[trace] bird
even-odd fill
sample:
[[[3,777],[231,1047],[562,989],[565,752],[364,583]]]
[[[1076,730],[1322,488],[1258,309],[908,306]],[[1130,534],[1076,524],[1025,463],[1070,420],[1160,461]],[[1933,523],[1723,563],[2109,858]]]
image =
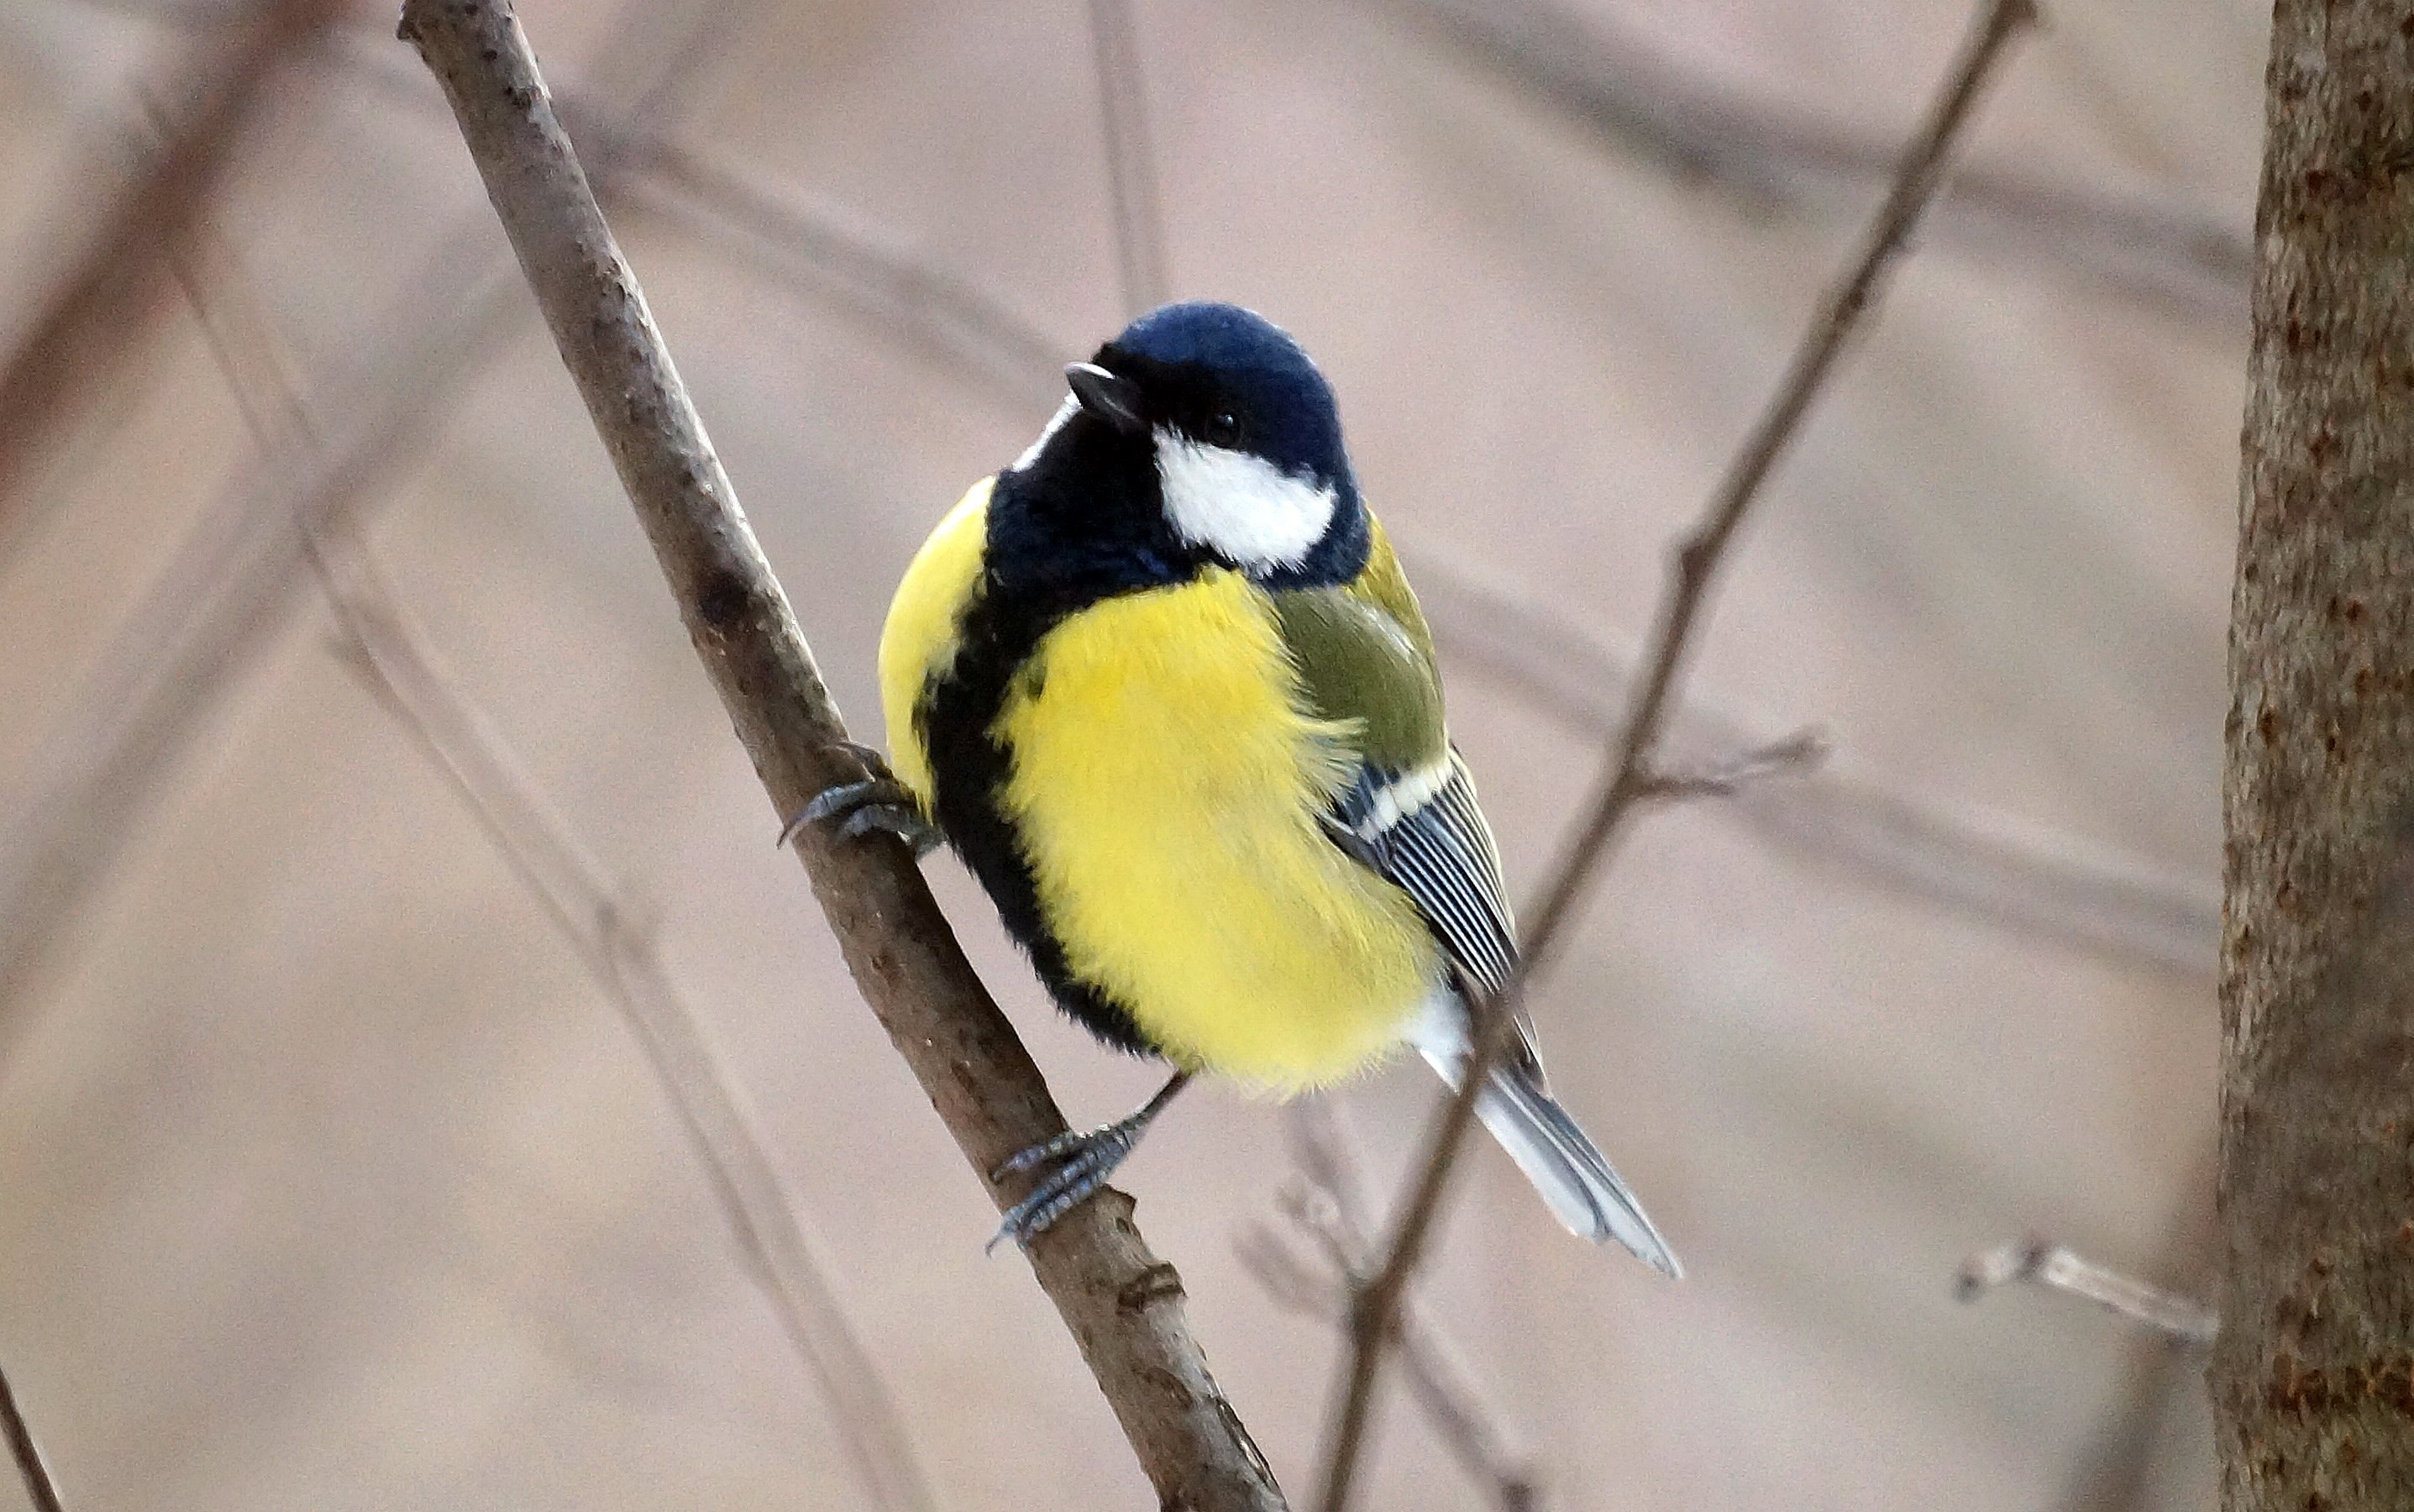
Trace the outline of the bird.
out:
[[[867,776],[820,792],[790,828],[826,823],[849,839],[887,831],[924,854],[946,843],[978,880],[1057,1005],[1109,1046],[1162,1059],[1173,1071],[1161,1089],[1130,1116],[1021,1150],[992,1174],[1039,1173],[991,1239],[1030,1240],[1099,1189],[1177,1093],[1202,1072],[1284,1096],[1334,1084],[1409,1045],[1454,1087],[1469,1056],[1476,1010],[1512,979],[1519,949],[1497,846],[1447,724],[1433,639],[1391,543],[1359,491],[1331,382],[1289,332],[1232,303],[1187,300],[1143,314],[1066,373],[1067,397],[1020,457],[972,487],[912,558],[887,613],[877,660],[889,759],[865,750]],[[1477,1100],[1478,1115],[1570,1232],[1616,1242],[1672,1279],[1682,1267],[1627,1185],[1550,1092],[1524,1014]]]

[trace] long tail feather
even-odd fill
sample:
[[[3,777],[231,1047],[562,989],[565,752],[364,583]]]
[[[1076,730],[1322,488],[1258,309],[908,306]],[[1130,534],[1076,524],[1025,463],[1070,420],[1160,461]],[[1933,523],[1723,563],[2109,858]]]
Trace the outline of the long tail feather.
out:
[[[1630,1189],[1569,1114],[1542,1090],[1525,1068],[1512,1063],[1493,1070],[1477,1102],[1477,1115],[1571,1233],[1597,1243],[1614,1238],[1640,1259],[1672,1279],[1682,1279],[1683,1268]],[[1455,1088],[1466,1058],[1466,1040],[1461,1036],[1421,1037],[1419,1048],[1442,1079]]]

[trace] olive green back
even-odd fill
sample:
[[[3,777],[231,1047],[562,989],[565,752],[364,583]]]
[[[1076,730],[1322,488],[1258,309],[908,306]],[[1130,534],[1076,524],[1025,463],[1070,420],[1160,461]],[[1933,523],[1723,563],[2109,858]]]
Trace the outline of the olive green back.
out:
[[[1367,765],[1396,772],[1425,767],[1447,750],[1442,697],[1429,631],[1382,528],[1370,520],[1373,539],[1368,563],[1356,579],[1339,588],[1287,591],[1272,594],[1282,632],[1313,711],[1326,719],[1355,722],[1363,729],[1362,755]]]

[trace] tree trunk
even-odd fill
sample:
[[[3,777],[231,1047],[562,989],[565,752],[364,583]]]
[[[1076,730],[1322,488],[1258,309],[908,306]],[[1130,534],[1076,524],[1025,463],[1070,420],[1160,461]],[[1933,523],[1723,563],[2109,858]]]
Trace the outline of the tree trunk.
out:
[[[2278,0],[2267,79],[2267,143],[2260,195],[2227,740],[2221,1207],[2227,1263],[2212,1381],[2228,1512],[2341,1512],[2414,1508],[2414,21],[2403,2]]]

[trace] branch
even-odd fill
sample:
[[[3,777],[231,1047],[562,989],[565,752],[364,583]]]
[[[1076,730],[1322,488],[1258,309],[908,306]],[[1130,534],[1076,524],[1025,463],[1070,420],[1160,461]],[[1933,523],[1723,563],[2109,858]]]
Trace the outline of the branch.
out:
[[[2007,928],[2199,976],[2210,963],[2219,907],[2217,887],[2073,838],[1927,801],[1825,763],[1788,784],[1747,787],[1733,795],[1743,819],[1780,844],[1845,866],[1865,878]],[[1072,352],[994,296],[914,252],[884,231],[764,183],[696,149],[665,143],[631,149],[644,165],[626,191],[638,206],[675,216],[677,230],[705,235],[763,275],[817,296],[830,295],[981,379],[1003,402],[1041,409],[1054,401],[1055,386],[1033,376],[1053,373]],[[1416,549],[1395,526],[1427,616],[1446,650],[1489,667],[1547,712],[1597,738],[1613,732],[1640,658],[1632,647],[1613,646],[1525,593],[1487,578],[1460,553]],[[1747,721],[1691,695],[1672,713],[1691,747],[1735,750],[1761,742]]]
[[[350,531],[320,531],[302,522],[313,566],[347,640],[344,659],[451,783],[513,870],[563,933],[632,1029],[688,1135],[735,1236],[802,1361],[814,1377],[874,1505],[891,1512],[935,1512],[937,1504],[902,1414],[826,1276],[827,1268],[766,1153],[736,1083],[661,959],[647,909],[617,894],[593,853],[580,842],[483,713],[468,702]],[[250,279],[229,248],[200,235],[170,261],[256,442],[262,449],[314,444],[313,431]]]
[[[0,1066],[52,962],[71,937],[82,909],[123,856],[183,750],[228,688],[289,621],[307,571],[296,520],[331,529],[373,508],[389,478],[425,452],[426,440],[464,392],[461,380],[510,330],[514,280],[494,253],[484,211],[440,237],[438,252],[351,344],[366,353],[352,369],[307,384],[348,427],[320,448],[288,446],[263,456],[221,494],[110,638],[63,728],[47,739],[0,831]],[[707,60],[723,53],[728,32],[764,7],[769,0],[708,0],[667,9],[653,0],[628,0],[606,34],[605,70],[630,101],[624,119],[662,124]],[[598,172],[621,162],[620,131],[605,138]]]
[[[1164,303],[1169,287],[1165,231],[1136,33],[1129,0],[1090,0],[1089,14],[1098,87],[1119,275],[1126,315],[1135,317]]]
[[[1052,408],[1063,387],[1059,375],[1069,351],[994,295],[916,254],[889,234],[845,213],[769,185],[702,150],[661,139],[632,149],[639,167],[626,191],[635,206],[672,217],[681,232],[703,236],[781,284],[839,301],[922,348],[961,365],[1016,408]]]
[[[7,1375],[0,1371],[0,1432],[5,1432],[34,1512],[64,1512],[54,1482],[36,1443]]]
[[[2153,1505],[2154,1451],[2169,1399],[2183,1380],[2198,1377],[2196,1350],[2175,1346],[2170,1337],[2149,1329],[2131,1330],[2116,1386],[2117,1407],[2092,1431],[2057,1503],[2060,1512],[2146,1512]],[[2148,1273],[2172,1283],[2182,1293],[2209,1291],[2217,1244],[2213,1194],[2217,1164],[2217,1138],[2210,1129],[2182,1187],[2182,1196],[2158,1244]]]
[[[444,87],[493,203],[650,541],[696,648],[782,821],[860,769],[782,591],[771,574],[557,119],[525,37],[504,0],[408,0],[401,27]],[[974,973],[902,846],[847,841],[808,830],[797,847],[859,988],[977,1173],[1065,1129],[1035,1064]],[[1284,1505],[1265,1463],[1214,1381],[1187,1327],[1178,1275],[1148,1252],[1123,1195],[1101,1193],[1033,1241],[1027,1252],[1036,1277],[1075,1337],[1163,1504],[1189,1507],[1274,1509]],[[1021,1195],[1025,1175],[987,1183],[1001,1211]]]
[[[1885,886],[2014,931],[2198,976],[2210,963],[2218,913],[2218,887],[2076,838],[1924,801],[1826,763],[1789,783],[1735,792],[1736,813],[1767,838]],[[1008,405],[1045,408],[1056,397],[1051,375],[1073,352],[994,295],[928,259],[884,229],[763,180],[707,152],[667,140],[607,134],[603,121],[591,136],[614,146],[629,172],[614,175],[615,195],[711,244],[782,285],[840,305],[960,367]],[[1613,732],[1638,658],[1633,647],[1615,646],[1525,593],[1490,579],[1458,553],[1420,551],[1402,540],[1436,634],[1449,651],[1492,668],[1547,712],[1598,738]],[[350,75],[414,106],[441,107],[419,72],[402,74],[386,53],[353,47],[348,31],[329,54]],[[1674,711],[1688,746],[1727,750],[1753,743],[1748,722],[1691,696]]]
[[[1523,957],[1496,1000],[1483,1006],[1460,1085],[1441,1115],[1381,1265],[1360,1295],[1354,1311],[1348,1379],[1330,1449],[1321,1503],[1324,1512],[1345,1512],[1365,1434],[1376,1380],[1408,1280],[1423,1254],[1451,1170],[1471,1123],[1477,1097],[1512,1037],[1525,988],[1551,952],[1626,818],[1646,793],[1661,722],[1721,559],[1753,501],[1882,286],[1882,277],[1943,179],[1952,144],[2004,47],[2035,15],[2030,0],[1989,0],[1915,139],[1844,278],[1825,295],[1770,405],[1752,427],[1697,525],[1677,549],[1638,691],[1573,842],[1546,885]]]
[[[2204,1305],[2094,1265],[2058,1243],[2033,1239],[2011,1242],[1970,1257],[1959,1270],[1955,1290],[1958,1300],[1972,1303],[1997,1287],[2015,1282],[2026,1282],[2079,1296],[2181,1342],[2199,1347],[2209,1347],[2218,1334],[2218,1317]]]
[[[1731,799],[1769,779],[1805,776],[1818,769],[1832,750],[1825,732],[1808,727],[1773,741],[1763,743],[1706,766],[1671,771],[1647,770],[1640,779],[1639,800],[1676,801],[1706,798]]]
[[[1771,840],[1893,889],[1965,913],[1996,926],[2199,977],[2212,968],[2220,906],[2218,883],[2110,852],[2094,842],[1905,794],[1835,760],[1798,781],[1737,793],[1733,811]],[[1604,740],[1613,731],[1641,659],[1634,647],[1617,644],[1472,564],[1464,553],[1427,549],[1402,540],[1427,616],[1445,647],[1485,666],[1572,728]],[[1672,740],[1692,749],[1729,749],[1751,744],[1766,727],[1688,691],[1672,714]]]
[[[752,1261],[782,1327],[813,1376],[874,1505],[899,1512],[931,1512],[938,1505],[901,1409],[827,1280],[828,1265],[797,1217],[728,1069],[661,959],[648,907],[617,896],[591,853],[573,836],[482,712],[467,705],[438,665],[425,636],[385,588],[356,542],[331,534],[317,541],[314,553],[330,603],[350,639],[354,668],[445,774],[518,875],[550,913],[631,1028],[699,1157],[733,1235]]]
[[[1330,1105],[1319,1099],[1295,1103],[1292,1126],[1299,1173],[1278,1197],[1283,1215],[1317,1252],[1304,1257],[1268,1225],[1251,1225],[1236,1238],[1237,1256],[1274,1300],[1293,1313],[1347,1327],[1351,1300],[1373,1256],[1373,1243],[1365,1222],[1360,1163]],[[1444,1444],[1473,1480],[1488,1490],[1502,1512],[1536,1512],[1542,1501],[1531,1457],[1498,1409],[1475,1384],[1462,1355],[1413,1296],[1403,1305],[1396,1345],[1411,1393]]]
[[[1895,149],[1885,139],[1775,105],[1701,71],[1669,62],[1610,32],[1599,17],[1579,18],[1550,0],[1393,0],[1406,13],[1444,37],[1480,66],[1571,112],[1613,144],[1683,180],[1706,183],[1756,207],[1849,209],[1887,180],[1894,168]],[[2048,267],[2194,320],[2236,331],[2243,313],[2252,247],[2232,220],[2183,203],[2097,192],[2020,172],[1974,165],[1960,173],[1930,217],[1938,240],[1986,262]]]
[[[261,0],[240,23],[231,39],[193,68],[184,87],[169,92],[167,141],[149,157],[142,172],[99,217],[81,257],[36,313],[0,368],[0,527],[8,524],[35,449],[79,396],[96,388],[155,323],[167,304],[159,257],[212,196],[272,75],[285,59],[310,44],[343,7],[343,0]],[[79,202],[90,187],[79,179],[68,191]],[[54,218],[69,225],[79,218],[71,205]]]

